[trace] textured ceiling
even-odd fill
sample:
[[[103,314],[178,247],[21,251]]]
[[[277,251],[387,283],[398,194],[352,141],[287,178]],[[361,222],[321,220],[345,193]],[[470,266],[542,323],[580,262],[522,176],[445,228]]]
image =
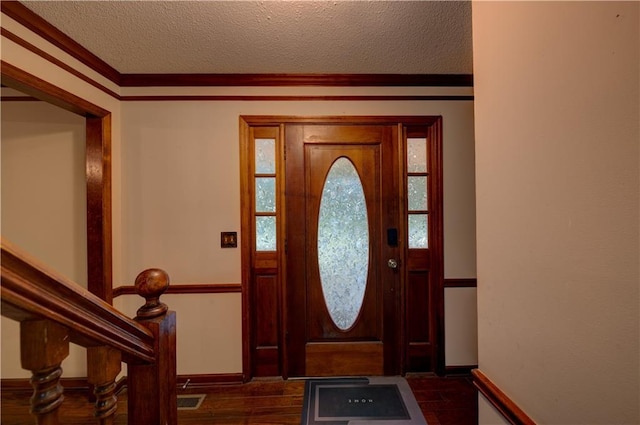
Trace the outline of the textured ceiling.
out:
[[[466,1],[164,1],[24,1],[23,4],[102,59],[121,73],[327,73],[368,74],[372,73],[427,74],[472,74],[471,3]]]

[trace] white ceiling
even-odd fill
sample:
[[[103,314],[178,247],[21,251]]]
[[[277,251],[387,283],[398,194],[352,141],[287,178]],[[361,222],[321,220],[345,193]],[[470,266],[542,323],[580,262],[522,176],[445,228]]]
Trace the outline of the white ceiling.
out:
[[[22,1],[26,6],[109,64],[121,73],[291,73],[364,74],[386,73],[397,74],[472,74],[471,1],[160,1],[150,0],[128,1],[69,1]]]

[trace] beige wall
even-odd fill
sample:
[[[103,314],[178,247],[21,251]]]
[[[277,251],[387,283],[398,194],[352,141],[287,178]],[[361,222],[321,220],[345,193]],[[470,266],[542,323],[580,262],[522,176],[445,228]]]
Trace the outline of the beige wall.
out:
[[[445,293],[445,360],[447,366],[466,366],[477,365],[478,360],[477,353],[477,309],[476,288],[446,288]]]
[[[113,226],[114,230],[113,255],[114,280],[119,281],[121,268],[120,255],[120,102],[107,94],[7,39],[2,36],[0,50],[2,60],[109,111],[112,113]],[[73,213],[56,209],[51,217],[47,217],[56,229],[69,236],[74,234],[73,256],[68,256],[58,247],[47,249],[48,253],[36,252],[36,247],[29,247],[35,255],[48,262],[60,262],[56,267],[63,273],[82,284],[86,284],[86,270],[80,271],[76,268],[82,255],[86,265],[86,241],[81,247],[78,221],[75,228],[57,228],[61,219],[64,224],[69,217],[78,217],[82,214],[75,209]],[[40,124],[27,124],[20,119],[15,123],[33,138],[40,138],[38,131],[49,136],[60,137],[59,126],[52,121],[54,117],[73,122],[75,134],[84,139],[84,125],[80,131],[78,118],[63,111],[56,111],[43,104],[30,102],[22,111],[31,117],[40,116]],[[113,90],[119,91],[112,83],[31,32],[3,14],[1,18],[1,25],[35,46],[54,56]],[[18,344],[18,324],[2,318],[2,369],[1,378],[13,378],[29,376],[20,367]],[[48,210],[23,204],[23,211],[16,212],[13,208],[17,204],[7,205],[4,192],[10,180],[10,192],[18,189],[13,178],[5,180],[5,148],[5,130],[3,121],[2,138],[2,236],[13,232],[4,222],[11,216],[18,218],[13,223],[20,227],[24,223],[18,215],[31,216]],[[65,377],[86,376],[86,362],[83,348],[71,345],[69,356],[62,365]],[[80,194],[85,192],[79,188],[64,195],[72,202],[78,202]],[[58,178],[62,179],[69,176],[68,171],[59,174],[49,173],[47,184]],[[12,115],[9,105],[2,104],[2,120]],[[50,171],[57,163],[42,164],[42,171]],[[29,231],[22,236],[38,237],[42,234]],[[23,191],[38,190],[44,188],[36,185],[36,187],[25,187]],[[75,137],[67,133],[63,138],[68,141]],[[49,125],[50,131],[43,131],[43,127]],[[63,143],[69,153],[69,144]],[[32,152],[21,151],[23,156]],[[33,174],[42,176],[41,172]]]
[[[639,316],[639,122],[640,4],[636,2],[473,2],[473,17],[476,135],[479,368],[539,424],[640,424]],[[495,423],[482,407],[480,423]]]
[[[120,199],[121,177],[120,162],[121,155],[120,146],[120,104],[118,100],[71,73],[56,66],[41,57],[2,36],[0,50],[2,60],[62,89],[110,112],[112,121],[112,198],[113,244],[113,269],[114,281],[121,281],[121,251],[119,234],[121,230],[121,214]],[[115,84],[33,33],[2,13],[1,18],[1,26],[10,31],[36,47],[62,61],[91,79],[113,91],[119,93],[120,89]]]
[[[2,199],[1,224],[2,236],[27,251],[65,276],[86,287],[87,278],[86,251],[85,124],[84,118],[44,102],[3,102],[1,114],[1,193]]]
[[[475,277],[474,174],[472,101],[429,102],[218,102],[202,101],[180,102],[159,101],[155,102],[125,102],[122,107],[123,165],[123,284],[131,284],[140,271],[149,267],[161,267],[169,273],[174,284],[195,283],[237,283],[241,282],[240,249],[220,249],[219,237],[222,231],[240,231],[239,115],[443,115],[444,130],[445,238],[445,277]],[[208,310],[204,307],[217,295],[192,297],[189,302],[173,306],[188,332],[193,332],[192,324],[202,331],[199,337],[185,336],[178,339],[178,373],[184,373],[199,362],[181,360],[180,353],[193,353],[197,346],[205,359],[198,373],[241,372],[239,357],[228,356],[226,350],[241,354],[242,340],[232,337],[220,350],[218,325],[220,321],[238,329],[242,328],[240,311],[227,316],[226,310]],[[452,288],[446,290],[446,341],[447,365],[471,365],[477,363],[476,342],[475,289]],[[210,312],[207,320],[183,318],[179,306]]]
[[[512,424],[479,392],[478,399],[479,399],[478,408],[479,423],[483,424],[500,425],[507,425]]]
[[[162,299],[177,316],[177,371],[179,375],[242,373],[242,341],[241,312],[241,296],[238,292],[228,294],[188,294],[164,295]],[[115,307],[130,317],[134,317],[137,310],[143,303],[138,296],[129,295],[116,298],[114,303]]]
[[[246,115],[443,115],[444,129],[445,277],[475,277],[474,212],[473,104],[469,101],[430,102],[173,102],[158,102],[124,102],[123,107],[123,177],[127,185],[123,193],[124,223],[124,283],[131,283],[139,271],[148,266],[164,263],[176,282],[240,282],[240,250],[221,249],[219,243],[220,231],[240,230],[240,185],[238,116]]]
[[[3,237],[64,276],[86,288],[87,282],[85,148],[85,127],[84,118],[43,102],[3,102],[1,116],[1,230]],[[2,317],[2,378],[29,376],[27,372],[19,369],[18,323]],[[75,347],[63,366],[68,376],[82,376],[86,374],[83,348]]]
[[[472,101],[368,102],[121,102],[9,40],[2,37],[2,59],[61,88],[112,112],[113,240],[114,286],[130,285],[139,271],[151,266],[161,267],[169,272],[174,283],[240,283],[240,250],[220,250],[219,232],[240,229],[238,115],[442,115],[444,120],[445,210],[445,276],[453,278],[475,277],[475,259],[473,105]],[[199,296],[167,296],[165,301],[179,314],[178,374],[232,373],[241,371],[241,327],[240,296],[236,294],[212,294]],[[227,94],[250,95],[418,95],[471,95],[471,88],[296,88],[120,88],[4,15],[2,26],[117,93],[125,95]],[[446,294],[447,318],[452,318],[447,330],[447,353],[451,353],[453,364],[474,364],[476,359],[475,344],[475,314],[471,300],[476,290],[447,289]],[[22,375],[16,359],[5,364],[5,347],[18,344],[17,337],[11,336],[2,346],[3,365],[2,378]],[[135,297],[123,296],[115,300],[115,306],[132,315],[139,303]],[[73,376],[66,367],[65,377]]]

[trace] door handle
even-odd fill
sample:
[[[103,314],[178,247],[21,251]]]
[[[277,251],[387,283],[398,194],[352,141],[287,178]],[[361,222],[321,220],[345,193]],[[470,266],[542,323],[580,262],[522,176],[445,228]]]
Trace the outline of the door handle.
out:
[[[398,265],[398,261],[395,259],[388,259],[388,260],[387,264],[389,268],[393,269],[397,269],[399,264]]]

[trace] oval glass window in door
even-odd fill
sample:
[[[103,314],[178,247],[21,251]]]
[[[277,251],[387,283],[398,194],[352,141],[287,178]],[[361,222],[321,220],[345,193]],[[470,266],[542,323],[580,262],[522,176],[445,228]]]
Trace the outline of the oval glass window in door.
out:
[[[369,234],[366,201],[361,180],[352,162],[344,156],[334,162],[329,171],[325,180],[321,197],[318,221],[318,233],[317,248],[320,279],[325,302],[332,320],[340,330],[347,330],[355,324],[363,304],[367,281],[369,264]]]

